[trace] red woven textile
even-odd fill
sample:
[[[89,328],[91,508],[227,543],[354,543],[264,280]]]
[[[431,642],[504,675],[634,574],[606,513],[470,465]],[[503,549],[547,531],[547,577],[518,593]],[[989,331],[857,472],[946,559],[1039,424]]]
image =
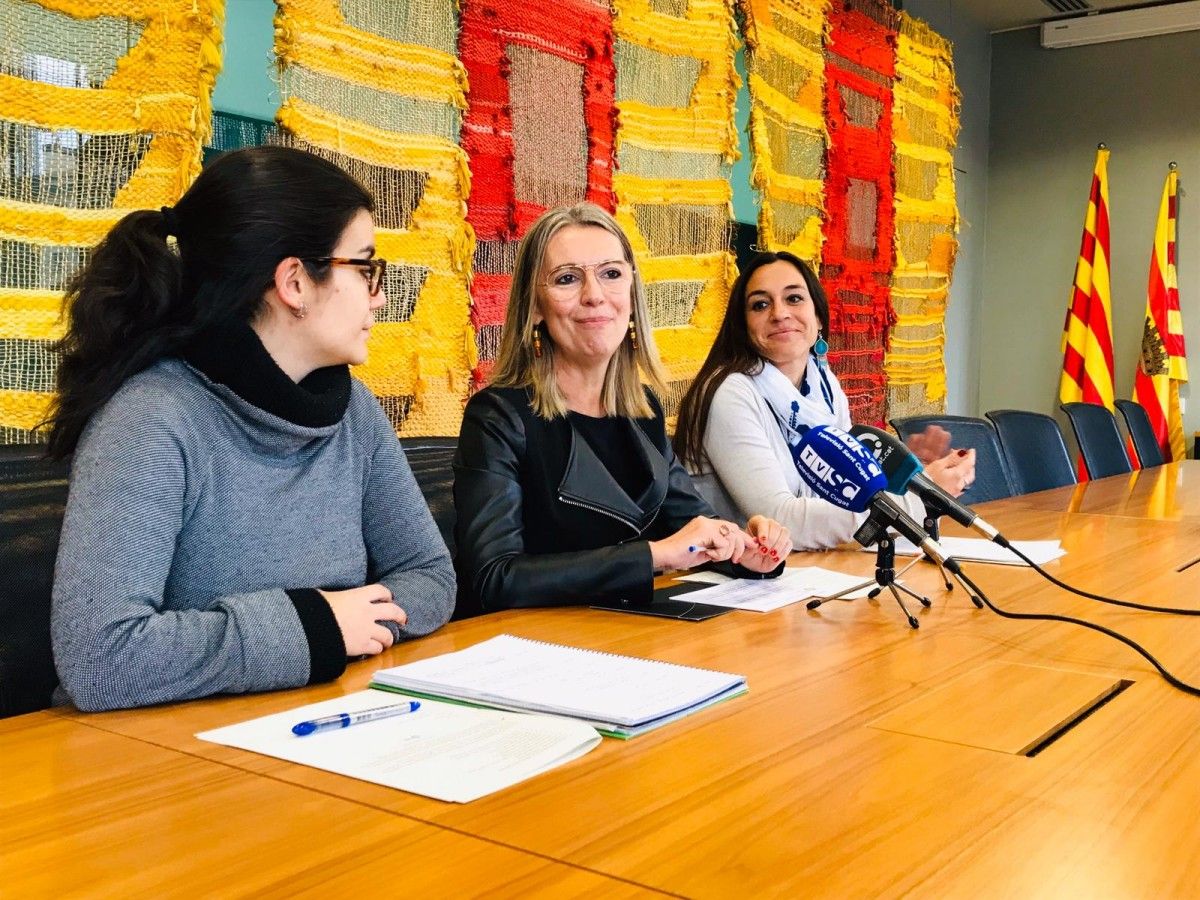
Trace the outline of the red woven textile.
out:
[[[874,2],[836,4],[830,11],[826,55],[826,124],[831,139],[827,158],[822,281],[829,296],[831,318],[830,359],[848,396],[854,421],[882,425],[886,412],[886,381],[882,366],[888,331],[896,319],[890,304],[890,277],[894,262],[894,186],[892,166],[892,87],[895,72],[896,22]]]
[[[513,253],[512,245],[547,207],[536,198],[521,192],[562,197],[559,202],[586,199],[612,211],[615,207],[612,189],[613,149],[616,119],[614,100],[615,76],[611,14],[605,9],[581,0],[561,0],[552,4],[522,0],[463,0],[459,52],[469,78],[468,107],[462,128],[462,145],[468,156],[473,181],[466,217],[474,229],[478,245],[472,292],[472,317],[480,363],[472,373],[475,388],[485,383],[494,361],[507,301]],[[546,71],[545,93],[537,107],[514,107],[514,67],[522,74],[526,91],[542,60]],[[554,79],[570,78],[579,66],[579,77],[570,83],[580,94],[556,93]],[[574,150],[581,160],[575,173],[568,164],[558,165],[552,157],[561,149],[568,158]],[[572,147],[576,137],[585,137],[586,146]]]

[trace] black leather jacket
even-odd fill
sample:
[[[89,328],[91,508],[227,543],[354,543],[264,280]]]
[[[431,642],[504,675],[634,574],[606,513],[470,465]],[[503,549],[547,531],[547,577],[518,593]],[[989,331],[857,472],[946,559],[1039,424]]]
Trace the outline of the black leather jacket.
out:
[[[524,388],[488,388],[473,396],[466,408],[454,464],[459,607],[455,617],[508,608],[565,605],[623,599],[636,603],[651,601],[654,574],[648,542],[670,536],[694,517],[715,515],[675,456],[666,435],[661,407],[651,394],[654,418],[625,420],[651,479],[639,498],[629,498],[566,416],[547,421],[535,415]]]

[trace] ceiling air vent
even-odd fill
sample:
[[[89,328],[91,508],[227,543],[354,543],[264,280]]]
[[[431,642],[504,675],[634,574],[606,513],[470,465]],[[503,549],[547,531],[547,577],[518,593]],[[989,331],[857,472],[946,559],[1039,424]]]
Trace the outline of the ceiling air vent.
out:
[[[1043,4],[1057,14],[1088,12],[1095,8],[1085,0],[1042,0]]]
[[[1043,22],[1041,28],[1041,45],[1046,48],[1061,48],[1182,32],[1200,29],[1200,0],[1187,0],[1187,2],[1178,2],[1064,19],[1054,19]],[[1057,3],[1061,0],[1043,0],[1048,3]]]

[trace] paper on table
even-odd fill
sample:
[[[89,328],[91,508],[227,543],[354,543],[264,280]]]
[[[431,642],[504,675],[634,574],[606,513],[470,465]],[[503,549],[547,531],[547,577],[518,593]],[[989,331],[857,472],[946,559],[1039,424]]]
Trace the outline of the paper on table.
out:
[[[679,576],[674,580],[686,582],[704,583],[717,585],[727,583],[736,580],[732,577],[718,572],[706,570]]]
[[[941,537],[938,542],[951,557],[964,561],[1023,565],[1027,565],[1009,550],[987,540],[975,538]],[[1037,541],[1016,541],[1010,542],[1041,566],[1066,555],[1059,540],[1041,540]],[[919,555],[921,551],[908,539],[899,536],[895,542],[895,553],[902,555]]]
[[[779,578],[759,580],[742,579],[691,592],[687,596],[689,601],[758,612],[769,612],[813,596],[829,596],[854,585],[864,585],[863,591],[848,595],[847,599],[865,594],[874,584],[871,579],[814,567],[787,568]]]
[[[589,725],[565,718],[488,710],[422,699],[416,712],[298,738],[290,730],[296,723],[325,715],[363,710],[387,703],[387,693],[369,690],[197,734],[200,739],[255,752],[441,800],[464,803],[506,788],[585,754],[602,740]]]

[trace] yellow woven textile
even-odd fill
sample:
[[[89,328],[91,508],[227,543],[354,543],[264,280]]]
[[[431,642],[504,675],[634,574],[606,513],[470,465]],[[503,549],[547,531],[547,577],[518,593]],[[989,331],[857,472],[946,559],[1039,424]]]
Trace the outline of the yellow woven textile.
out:
[[[761,192],[758,245],[764,249],[787,250],[808,261],[819,263],[822,242],[823,188],[825,157],[828,145],[823,108],[825,90],[823,42],[828,0],[740,0],[747,47],[748,86],[751,99],[750,131],[753,160],[750,183]]]
[[[888,413],[891,418],[942,412],[945,408],[946,381],[944,359],[946,306],[957,246],[956,235],[958,223],[952,155],[958,132],[959,93],[956,86],[950,45],[922,22],[902,13],[897,51],[893,122],[893,161],[895,173],[895,234],[896,260],[892,278],[892,302],[896,316],[883,366],[888,380]]]
[[[470,180],[466,156],[457,144],[466,90],[466,72],[456,57],[457,7],[455,0],[412,0],[405,4],[364,0],[277,0],[275,49],[282,75],[282,104],[276,117],[289,142],[326,156],[361,180],[376,196],[377,253],[389,261],[388,302],[377,314],[369,346],[369,361],[354,371],[377,395],[401,435],[457,435],[476,349],[468,318],[470,266],[475,241],[464,215]]]
[[[735,269],[728,238],[731,200],[730,166],[738,154],[733,107],[739,82],[734,66],[735,41],[731,5],[725,0],[693,0],[687,3],[665,0],[613,0],[619,122],[616,141],[618,168],[612,180],[617,201],[616,217],[629,236],[646,286],[655,335],[671,385],[665,404],[670,416],[707,353],[721,320]]]
[[[198,173],[202,145],[210,127],[212,87],[220,67],[220,30],[224,15],[224,0],[0,0],[0,154],[7,170],[0,177],[0,443],[22,443],[42,437],[30,431],[43,419],[54,383],[55,359],[48,346],[63,333],[59,314],[64,284],[84,261],[87,251],[127,212],[174,203]]]

